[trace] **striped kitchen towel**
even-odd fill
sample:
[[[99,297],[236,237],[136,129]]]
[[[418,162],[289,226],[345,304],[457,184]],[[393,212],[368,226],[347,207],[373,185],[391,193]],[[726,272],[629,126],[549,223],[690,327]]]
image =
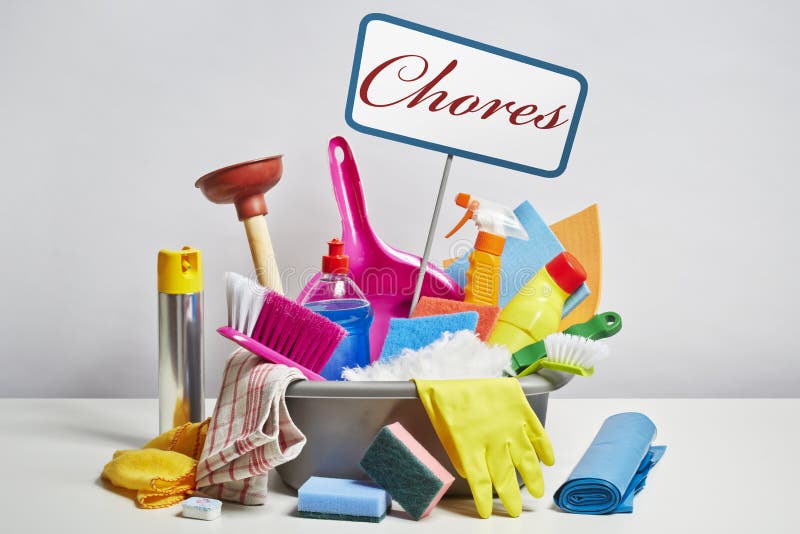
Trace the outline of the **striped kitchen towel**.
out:
[[[282,365],[272,364],[244,349],[239,349],[231,355],[225,367],[220,394],[216,404],[202,453],[197,466],[197,489],[210,497],[252,505],[264,504],[267,494],[267,474],[270,469],[293,459],[300,453],[306,441],[305,437],[292,421],[285,404],[285,393],[289,383],[305,378],[299,370]]]

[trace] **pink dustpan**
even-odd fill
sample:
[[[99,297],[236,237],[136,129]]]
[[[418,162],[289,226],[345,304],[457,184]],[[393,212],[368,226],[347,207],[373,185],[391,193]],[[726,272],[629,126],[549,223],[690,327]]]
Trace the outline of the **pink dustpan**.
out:
[[[366,203],[357,166],[349,145],[343,137],[334,137],[329,143],[329,160],[334,192],[342,222],[342,236],[345,252],[350,258],[351,276],[364,293],[373,307],[374,317],[370,333],[371,361],[377,360],[387,333],[390,317],[408,318],[415,286],[421,263],[420,257],[392,248],[376,235],[369,222],[366,210]],[[434,265],[429,263],[425,273],[421,295],[463,301],[463,291],[456,281]],[[301,291],[298,302],[315,282],[319,274]],[[341,150],[343,157],[341,163],[337,158],[337,148]]]

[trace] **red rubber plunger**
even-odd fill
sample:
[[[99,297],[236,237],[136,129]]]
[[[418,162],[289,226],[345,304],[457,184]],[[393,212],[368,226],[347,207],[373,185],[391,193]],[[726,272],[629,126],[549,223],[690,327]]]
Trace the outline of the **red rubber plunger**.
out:
[[[234,204],[240,221],[258,215],[265,215],[267,211],[264,194],[278,183],[282,175],[282,154],[268,157],[232,165],[210,172],[197,180],[195,186],[201,190],[209,201],[219,204]]]
[[[267,210],[264,194],[277,184],[282,175],[282,155],[268,157],[232,165],[210,172],[196,181],[195,186],[212,202],[219,204],[235,204],[238,219],[244,223],[256,273],[260,284],[282,294],[283,290],[265,218]]]

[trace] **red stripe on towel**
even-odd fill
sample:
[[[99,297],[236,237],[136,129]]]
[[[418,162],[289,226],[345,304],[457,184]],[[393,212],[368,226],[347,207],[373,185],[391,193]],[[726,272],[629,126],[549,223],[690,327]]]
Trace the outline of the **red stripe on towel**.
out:
[[[232,399],[233,399],[230,416],[228,423],[228,432],[223,448],[227,447],[229,444],[232,436],[233,424],[235,422],[238,386],[242,371],[248,358],[246,357],[248,353],[243,353],[244,357],[238,369],[237,374],[236,381],[234,382]]]
[[[219,405],[215,409],[215,416],[211,423],[212,429],[211,428],[210,444],[209,451],[214,451],[214,447],[216,442],[216,436],[218,425],[218,421],[217,417],[219,412]],[[222,383],[225,384],[231,367],[230,361],[225,367],[223,375]],[[223,402],[223,395],[221,394],[218,402]],[[230,359],[236,358],[238,354],[234,353]],[[206,461],[206,465],[209,470],[211,470],[207,460]],[[223,394],[225,392],[225,388],[223,385],[222,392]]]

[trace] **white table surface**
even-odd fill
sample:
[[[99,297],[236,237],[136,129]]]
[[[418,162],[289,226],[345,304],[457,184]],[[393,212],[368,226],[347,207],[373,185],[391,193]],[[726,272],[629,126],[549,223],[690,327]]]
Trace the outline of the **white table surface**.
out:
[[[772,534],[800,532],[800,519],[793,506],[798,506],[800,471],[797,449],[800,444],[800,399],[770,400],[615,399],[592,400],[554,398],[548,405],[547,429],[556,453],[556,465],[545,469],[546,495],[537,501],[523,491],[527,508],[519,518],[508,517],[497,500],[493,517],[484,521],[476,517],[471,499],[446,499],[424,520],[415,523],[397,509],[380,524],[311,520],[295,516],[296,496],[271,472],[269,503],[254,508],[224,503],[222,517],[212,523],[180,518],[180,506],[159,510],[138,510],[132,499],[110,490],[98,476],[115,449],[138,448],[157,433],[157,405],[156,400],[0,399],[0,455],[3,459],[0,505],[2,512],[2,532],[108,532],[114,534],[136,533],[261,532],[273,534],[296,532],[356,533],[361,532],[516,533],[662,533],[703,532]],[[668,445],[666,455],[651,473],[646,487],[635,499],[634,513],[603,516],[572,515],[561,512],[552,505],[552,494],[569,473],[607,416],[624,411],[640,411],[650,416],[660,431],[655,443]]]

